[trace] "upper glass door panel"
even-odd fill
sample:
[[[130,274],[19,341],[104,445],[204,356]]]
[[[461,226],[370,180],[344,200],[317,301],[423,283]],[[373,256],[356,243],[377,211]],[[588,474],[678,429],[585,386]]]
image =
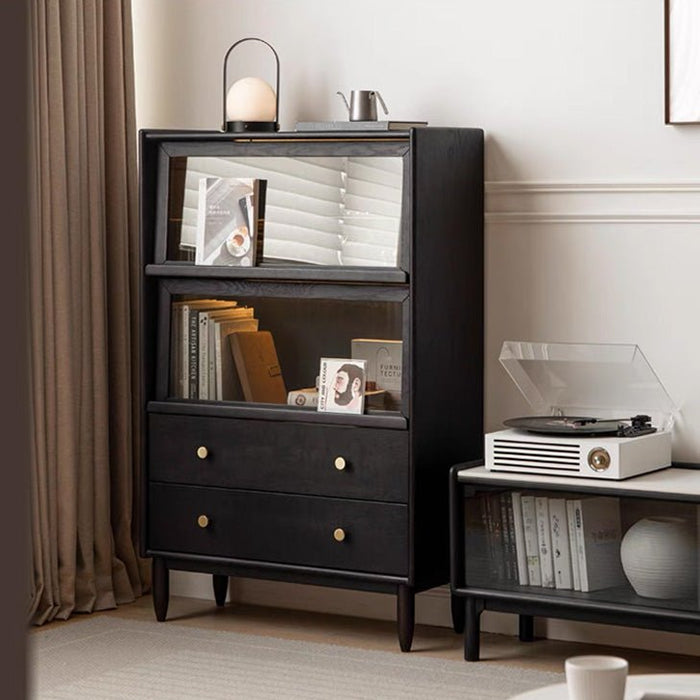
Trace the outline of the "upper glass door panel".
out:
[[[287,155],[271,147],[269,155],[172,155],[168,161],[167,210],[165,260],[207,265],[249,266],[298,264],[320,266],[340,266],[402,268],[401,235],[407,210],[405,202],[405,155]]]

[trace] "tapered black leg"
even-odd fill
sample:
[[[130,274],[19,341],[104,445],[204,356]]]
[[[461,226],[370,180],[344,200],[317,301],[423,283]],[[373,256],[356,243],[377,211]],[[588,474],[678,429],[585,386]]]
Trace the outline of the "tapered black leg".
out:
[[[483,606],[480,600],[470,596],[466,598],[465,630],[464,635],[464,658],[468,661],[478,661],[480,650],[480,615],[483,609]]]
[[[169,572],[165,560],[160,557],[154,557],[152,561],[152,589],[153,601],[156,619],[161,622],[166,619],[169,600]]]
[[[519,640],[525,642],[530,642],[534,641],[534,618],[530,615],[521,615],[519,617]]]
[[[465,610],[466,606],[465,602],[465,598],[461,596],[451,595],[451,611],[453,628],[456,633],[461,633],[464,631],[465,617]]]
[[[410,651],[414,632],[415,618],[415,593],[412,587],[399,584],[397,594],[397,612],[398,634],[401,651],[406,652]]]
[[[229,578],[225,575],[212,574],[213,582],[213,589],[216,603],[218,607],[223,607],[225,603],[228,589],[228,584]]]

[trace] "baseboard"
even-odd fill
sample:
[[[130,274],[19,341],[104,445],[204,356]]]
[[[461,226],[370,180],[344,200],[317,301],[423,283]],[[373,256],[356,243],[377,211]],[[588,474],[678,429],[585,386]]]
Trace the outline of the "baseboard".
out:
[[[232,578],[229,587],[229,600],[248,604],[385,620],[396,620],[396,600],[392,595],[272,581],[241,578]],[[700,656],[700,636],[554,619],[537,618],[535,626],[535,636],[550,639]],[[416,595],[416,624],[447,627],[451,627],[450,596],[448,586],[443,586]],[[172,571],[170,585],[171,595],[213,600],[211,576],[179,571]],[[516,615],[487,611],[482,614],[481,631],[514,636],[518,634],[518,621]]]

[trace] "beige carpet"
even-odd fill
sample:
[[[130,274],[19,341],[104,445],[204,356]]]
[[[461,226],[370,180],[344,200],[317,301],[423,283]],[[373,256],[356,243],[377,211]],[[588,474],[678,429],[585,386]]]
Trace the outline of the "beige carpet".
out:
[[[476,700],[504,699],[529,689],[563,681],[563,674],[513,668],[488,662],[470,663],[425,657],[416,652],[407,654],[364,650],[340,646],[198,629],[172,622],[160,623],[113,619],[105,616],[90,618],[30,635],[31,698],[42,699],[96,700],[121,698],[151,700],[188,698],[295,699],[345,699],[402,700],[409,698]]]

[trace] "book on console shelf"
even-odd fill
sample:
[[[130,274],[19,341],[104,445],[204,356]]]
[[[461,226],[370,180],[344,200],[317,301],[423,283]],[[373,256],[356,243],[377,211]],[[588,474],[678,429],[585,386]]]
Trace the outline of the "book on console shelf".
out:
[[[588,592],[623,585],[626,581],[620,558],[620,546],[622,535],[619,497],[595,496],[574,499],[575,526],[581,591]]]
[[[526,580],[523,568],[527,570],[527,585],[566,590],[591,591],[622,584],[625,580],[619,556],[620,530],[619,499],[611,497],[572,498],[568,497],[550,497],[537,493],[511,492],[515,525],[516,559],[518,566],[518,580],[522,586]],[[505,541],[502,546],[507,550]]]
[[[489,576],[499,582],[518,584],[518,578],[517,557],[514,530],[514,519],[512,515],[512,504],[510,492],[506,491],[481,494],[479,498],[482,523],[482,529],[486,542]]]
[[[567,509],[567,502],[565,498],[549,498],[549,512],[551,536],[551,544],[554,574],[554,580],[555,588],[567,590],[573,589],[571,558]]]
[[[516,552],[516,558],[518,577],[518,583],[521,585],[529,585],[530,580],[528,570],[528,564],[526,548],[521,500],[522,496],[522,492],[511,492],[511,512],[513,520],[513,527]]]
[[[551,529],[549,511],[549,498],[542,496],[535,496],[535,504],[539,557],[541,573],[541,585],[545,588],[555,588],[553,559],[552,552]]]
[[[532,586],[540,586],[542,583],[542,578],[539,557],[539,549],[537,529],[537,517],[535,503],[535,495],[523,494],[520,499],[523,522],[523,536],[525,547],[526,559],[528,574],[528,584]]]
[[[576,534],[576,529],[575,506],[574,499],[566,498],[567,523],[569,540],[569,546],[572,574],[572,584],[573,590],[581,591],[581,587],[580,572],[578,560],[578,554]]]

